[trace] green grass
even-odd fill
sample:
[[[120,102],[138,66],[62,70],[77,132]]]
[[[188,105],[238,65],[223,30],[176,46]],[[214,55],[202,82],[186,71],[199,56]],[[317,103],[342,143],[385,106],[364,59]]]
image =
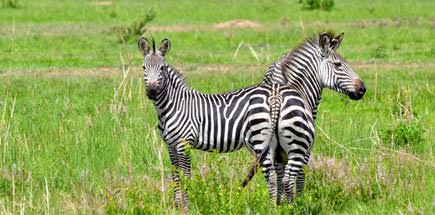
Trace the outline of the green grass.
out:
[[[214,2],[193,3],[188,1],[175,4],[167,2],[154,3],[114,1],[109,6],[98,6],[95,1],[73,2],[43,1],[45,2],[19,1],[19,9],[2,9],[0,16],[0,33],[7,35],[0,40],[0,65],[0,70],[54,68],[71,67],[75,68],[84,67],[117,66],[119,54],[138,56],[136,42],[132,41],[126,45],[119,44],[115,27],[130,25],[152,7],[157,16],[151,24],[169,26],[203,26],[199,29],[185,32],[148,32],[157,38],[168,37],[173,41],[175,54],[171,57],[178,62],[207,64],[214,63],[240,63],[249,64],[256,63],[267,64],[299,43],[306,37],[322,30],[346,31],[345,45],[341,51],[350,61],[372,61],[378,59],[389,62],[431,62],[434,56],[434,44],[433,18],[429,9],[435,6],[433,1],[422,1],[418,3],[403,1],[388,3],[381,1],[366,3],[358,1],[336,2],[336,8],[329,12],[313,10],[313,11],[302,10],[299,3],[295,0],[267,4],[263,2],[249,3],[243,1],[218,3]],[[249,19],[262,23],[263,27],[256,30],[243,29],[225,30],[215,30],[211,25],[234,19]],[[247,46],[242,48],[237,58],[233,60],[233,54],[241,41],[250,46],[259,54],[259,62],[253,57]],[[287,20],[287,24],[282,25],[283,20]]]
[[[112,5],[100,6],[93,1],[48,1],[38,2],[19,0],[16,8],[0,8],[0,177],[0,214],[149,214],[179,214],[172,199],[169,157],[165,145],[156,132],[156,114],[150,101],[146,98],[140,68],[141,59],[134,40],[124,44],[119,43],[114,27],[127,26],[151,7],[157,14],[151,24],[155,29],[160,26],[183,26],[187,31],[149,31],[157,41],[167,36],[173,43],[167,61],[185,71],[189,85],[204,92],[215,93],[259,83],[268,65],[314,32],[329,29],[346,34],[339,52],[348,60],[365,82],[368,90],[362,101],[351,101],[345,96],[325,89],[316,124],[314,156],[317,162],[307,168],[307,184],[304,195],[298,198],[293,206],[274,206],[269,204],[266,184],[260,172],[244,190],[239,187],[253,159],[246,150],[223,155],[192,150],[193,179],[185,182],[191,198],[190,213],[195,214],[302,214],[434,214],[435,173],[434,140],[435,116],[433,98],[435,92],[433,11],[434,1],[336,1],[331,12],[302,10],[297,0],[274,2],[231,1],[173,2],[112,1]],[[420,143],[396,144],[384,136],[408,119],[410,112],[414,118],[413,122],[422,127]],[[261,23],[263,27],[256,29],[214,29],[212,25],[234,19],[249,19]],[[120,55],[132,69],[123,83]],[[243,40],[243,45],[235,59],[233,54]],[[249,49],[250,45],[258,56],[258,61]]]

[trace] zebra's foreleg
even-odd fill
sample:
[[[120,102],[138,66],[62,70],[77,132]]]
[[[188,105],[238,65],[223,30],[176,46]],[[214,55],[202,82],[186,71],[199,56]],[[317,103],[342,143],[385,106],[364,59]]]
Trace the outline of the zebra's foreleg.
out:
[[[190,156],[188,150],[190,150],[190,145],[188,141],[182,141],[177,145],[176,150],[177,150],[179,166],[183,172],[186,178],[189,179],[191,178],[191,161]]]
[[[185,150],[189,150],[189,142],[185,140],[181,140],[175,147],[178,159],[178,169],[182,171],[184,175],[184,179],[190,180],[191,176],[191,166],[190,157],[187,151]],[[187,210],[189,203],[189,199],[185,183],[184,185],[183,180],[180,180],[180,192],[179,194],[180,198],[180,202],[184,209]]]
[[[178,151],[178,144],[174,146],[168,146],[171,163],[172,180],[174,185],[174,200],[177,207],[186,209],[187,211],[188,205],[188,200],[187,193],[183,191],[183,186],[181,186],[180,170],[184,169],[181,167],[182,162],[180,160],[182,159],[179,152]]]

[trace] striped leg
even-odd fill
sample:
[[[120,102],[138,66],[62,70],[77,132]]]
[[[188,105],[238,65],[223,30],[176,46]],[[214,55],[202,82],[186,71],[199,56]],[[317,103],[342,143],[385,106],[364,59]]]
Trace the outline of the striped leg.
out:
[[[297,194],[300,195],[301,195],[304,188],[305,176],[305,172],[303,168],[302,168],[297,177],[296,186]],[[304,159],[305,163],[305,166],[308,162],[310,157],[311,152],[307,153]]]
[[[284,176],[283,180],[286,194],[289,204],[293,202],[295,195],[294,189],[295,191],[296,178],[301,170],[303,166],[303,165],[296,156],[294,156],[290,155],[290,157],[285,169]]]
[[[275,170],[274,172],[274,167],[272,159],[272,156],[269,152],[266,158],[261,164],[262,171],[267,183],[269,194],[270,200],[273,204],[276,200],[277,196],[277,175]]]
[[[277,203],[278,205],[282,203],[281,202],[284,196],[284,185],[283,181],[284,173],[284,164],[282,163],[278,163],[278,161],[275,165],[275,169],[277,174]]]
[[[304,188],[305,174],[304,169],[301,169],[301,170],[297,176],[296,183],[296,187],[297,195],[301,195]]]
[[[185,149],[184,144],[178,144],[174,146],[168,146],[172,167],[172,180],[174,184],[174,198],[176,206],[187,210],[188,206],[188,197],[187,192],[183,192],[183,189],[180,178],[180,170],[183,171],[186,178],[190,178],[190,157],[185,153]]]
[[[189,154],[186,153],[186,148],[189,143],[186,141],[182,141],[181,143],[176,146],[178,157],[179,166],[184,173],[185,177],[188,179],[192,178],[191,177],[191,160]]]

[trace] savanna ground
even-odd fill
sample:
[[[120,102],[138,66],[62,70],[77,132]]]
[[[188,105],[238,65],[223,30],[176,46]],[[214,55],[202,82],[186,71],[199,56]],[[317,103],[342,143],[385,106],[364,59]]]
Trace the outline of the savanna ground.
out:
[[[156,115],[152,104],[145,96],[141,68],[141,56],[136,46],[137,36],[119,43],[119,27],[131,26],[152,10],[155,16],[147,26],[146,35],[152,35],[159,41],[164,37],[170,38],[173,46],[166,60],[184,72],[190,85],[204,92],[214,93],[259,83],[268,65],[313,33],[326,30],[346,33],[339,50],[365,82],[368,91],[361,101],[350,101],[346,96],[325,90],[316,125],[316,138],[313,159],[306,171],[308,176],[305,192],[292,206],[274,206],[268,203],[268,193],[261,172],[244,190],[239,187],[253,159],[246,150],[227,154],[207,153],[192,150],[193,179],[186,183],[191,199],[190,213],[196,214],[279,214],[292,212],[298,214],[435,214],[435,160],[434,153],[435,99],[435,32],[434,1],[407,1],[359,0],[337,1],[330,11],[302,9],[298,1],[149,1],[4,1],[0,9],[0,214],[180,214],[173,204],[170,177],[170,164],[166,146],[155,131]]]

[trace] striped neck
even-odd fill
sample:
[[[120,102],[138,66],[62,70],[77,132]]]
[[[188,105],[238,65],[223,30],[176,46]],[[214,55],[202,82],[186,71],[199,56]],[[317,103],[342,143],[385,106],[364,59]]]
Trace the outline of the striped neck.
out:
[[[170,66],[171,65],[165,64],[166,70],[164,71],[162,85],[163,83],[162,89],[157,95],[154,103],[156,107],[159,114],[163,111],[168,108],[168,105],[174,105],[183,99],[179,96],[187,92],[195,91],[189,87],[185,81],[182,75],[175,69]]]
[[[321,57],[317,49],[317,45],[315,40],[308,40],[297,48],[282,57],[272,65],[269,68],[263,80],[263,82],[268,84],[275,83],[290,85],[299,91],[307,102],[314,117],[316,117],[317,107],[321,99],[322,88],[323,88],[319,73]]]

